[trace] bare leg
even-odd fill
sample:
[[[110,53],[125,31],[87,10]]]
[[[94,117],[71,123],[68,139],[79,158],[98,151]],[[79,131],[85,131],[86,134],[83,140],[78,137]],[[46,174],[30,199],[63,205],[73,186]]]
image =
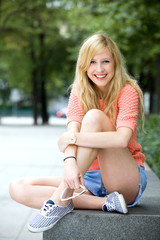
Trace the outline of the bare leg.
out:
[[[108,193],[116,191],[123,194],[127,203],[130,204],[134,201],[138,193],[139,189],[139,171],[136,162],[127,148],[119,149],[107,149],[101,150],[82,148],[78,148],[78,162],[80,169],[84,174],[92,162],[97,150],[97,152],[99,159],[99,163],[103,181]],[[106,115],[101,111],[95,109],[88,112],[84,119],[84,123],[82,123],[82,131],[87,132],[98,132],[111,131],[115,131],[114,127]]]
[[[132,156],[128,150],[128,148],[124,149],[104,149],[104,150],[88,148],[78,147],[77,156],[77,163],[81,171],[84,175],[93,161],[98,154],[99,158],[100,167],[104,184],[109,193],[115,191],[117,191],[123,194],[127,202],[128,203],[132,203],[136,197],[139,189],[139,173],[137,165],[135,161]],[[115,129],[110,121],[102,111],[96,110],[95,109],[89,111],[85,116],[83,120],[81,128],[81,132],[92,132],[115,131]],[[61,205],[60,199],[60,195],[64,188],[63,181],[57,189],[52,195],[51,199],[55,199]],[[68,193],[70,195],[74,192],[72,191]]]
[[[34,208],[41,208],[43,204],[47,199],[51,199],[55,201],[56,201],[57,204],[63,205],[67,205],[68,202],[61,202],[60,200],[60,196],[65,187],[63,182],[63,178],[52,177],[49,177],[45,178],[24,178],[13,181],[10,185],[10,194],[13,199],[18,202],[27,206]],[[79,159],[83,157],[84,158],[86,163],[85,168],[83,171],[84,174],[86,172],[89,166],[97,156],[98,150],[94,149],[89,149],[80,148],[78,152],[78,163],[80,163]],[[92,199],[93,204],[89,204],[89,201],[85,194],[84,195],[74,200],[74,206],[77,208],[85,208],[85,202],[86,204],[86,208],[97,209],[101,208],[103,206],[99,206],[99,201],[98,203],[97,198],[93,201]],[[84,123],[88,123],[87,116],[85,116],[81,130],[82,131],[89,131],[88,126]],[[68,190],[68,195],[72,195],[73,191]],[[96,201],[97,202],[97,206],[95,206]],[[88,194],[90,194],[91,195],[92,194],[88,192]],[[90,159],[90,162],[87,160]],[[87,202],[85,199],[87,198]],[[92,129],[89,130],[92,131]],[[81,199],[81,201],[78,200]],[[84,196],[84,201],[83,199]]]
[[[33,177],[27,177],[19,179],[13,181],[10,185],[10,189],[9,189],[12,199],[16,201],[29,207],[34,208],[40,209],[45,201],[48,200],[55,190],[59,185],[62,180],[62,177],[41,177],[37,178]]]
[[[108,193],[110,193],[116,191],[122,194],[124,194],[123,195],[126,201],[128,205],[129,204],[133,203],[138,193],[139,189],[139,171],[137,165],[135,161],[131,155],[128,149],[110,149],[105,151],[105,150],[100,153],[99,158],[99,165],[100,165],[103,182]],[[106,158],[107,155],[107,160]]]
[[[139,189],[139,174],[136,162],[135,161],[127,149],[108,149],[99,151],[99,149],[95,149],[79,147],[77,154],[77,162],[80,169],[83,174],[84,175],[95,158],[99,153],[99,160],[103,181],[108,192],[118,191],[124,195],[127,203],[132,203],[136,197]],[[16,191],[19,184],[12,183],[10,188],[10,192],[13,199],[26,205],[32,207],[36,208],[40,208],[45,200],[49,199],[53,199],[59,204],[63,206],[65,202],[61,202],[60,199],[61,194],[65,187],[62,178],[57,180],[54,178],[49,178],[43,179],[38,179],[36,184],[33,182],[28,185],[28,190],[26,186],[26,191],[24,191],[23,184],[21,184],[21,191]],[[86,132],[113,131],[115,130],[109,119],[105,115],[104,113],[98,110],[90,110],[86,115],[83,120],[81,131]],[[77,208],[83,208],[100,209],[104,202],[104,198],[99,198],[92,196],[87,196],[85,193],[84,195],[74,200],[74,206]],[[68,194],[70,195],[74,192],[72,190],[68,190]],[[68,205],[67,201],[65,204]],[[19,194],[22,192],[24,194]]]
[[[82,174],[84,175],[92,163],[95,159],[99,151],[99,149],[87,148],[82,147],[78,147],[77,154],[77,162],[78,166],[81,171]],[[84,118],[82,124],[81,128],[81,132],[92,132],[99,131],[99,125],[95,124],[99,119],[99,116],[94,115],[94,119],[89,116],[92,115],[92,114],[87,113]],[[64,202],[60,201],[60,197],[65,187],[65,185],[62,180],[61,184],[59,186],[56,190],[51,197],[51,199],[55,201],[58,205],[65,206],[70,202],[68,201]],[[72,196],[73,192],[73,190],[68,189],[67,193],[69,195],[67,196]],[[93,115],[96,110],[91,110],[88,112],[93,112],[93,113]],[[86,202],[87,206],[88,208],[88,202]],[[80,201],[76,201],[79,202],[80,204]],[[97,207],[98,209],[100,208],[98,207]],[[98,113],[100,112],[99,110]],[[94,129],[93,127],[94,125]],[[103,202],[104,204],[104,201]],[[102,209],[102,206],[101,207]]]
[[[10,186],[10,194],[13,199],[14,200],[29,207],[39,209],[41,208],[44,202],[51,198],[51,196],[56,189],[59,185],[61,183],[62,179],[61,177],[47,177],[33,178],[29,177],[31,178],[26,178],[18,179],[12,182]],[[102,205],[104,204],[105,200],[105,198],[101,198],[93,196],[89,191],[85,194],[84,194],[73,200],[74,206],[74,208],[81,209],[102,209]]]

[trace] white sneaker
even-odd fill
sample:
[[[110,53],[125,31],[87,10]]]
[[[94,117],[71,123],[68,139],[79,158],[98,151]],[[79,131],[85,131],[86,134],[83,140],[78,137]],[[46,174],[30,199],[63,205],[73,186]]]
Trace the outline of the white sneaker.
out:
[[[120,213],[124,213],[124,214],[128,212],[128,209],[124,198],[122,194],[119,194],[118,192],[114,192],[108,195],[105,203],[102,208],[103,211],[111,211],[109,212],[115,211]]]
[[[28,225],[28,229],[32,232],[40,232],[45,231],[50,229],[64,216],[69,213],[73,210],[73,202],[71,201],[68,205],[64,207],[58,206],[51,200],[47,200],[49,201],[45,202],[40,212]]]

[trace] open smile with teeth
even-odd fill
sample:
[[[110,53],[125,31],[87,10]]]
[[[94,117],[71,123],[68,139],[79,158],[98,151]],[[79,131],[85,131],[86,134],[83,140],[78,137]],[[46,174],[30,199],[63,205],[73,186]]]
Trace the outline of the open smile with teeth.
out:
[[[105,78],[107,75],[108,74],[104,74],[102,75],[94,75],[96,78],[101,79]]]

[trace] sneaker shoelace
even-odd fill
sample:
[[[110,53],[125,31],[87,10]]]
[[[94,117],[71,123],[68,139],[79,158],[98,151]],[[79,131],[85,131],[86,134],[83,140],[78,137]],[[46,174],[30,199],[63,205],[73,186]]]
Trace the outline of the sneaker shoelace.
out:
[[[40,214],[44,216],[48,216],[53,209],[53,207],[56,205],[50,204],[49,204],[45,202],[40,212]]]
[[[115,204],[114,199],[110,200],[108,199],[106,202],[106,206],[108,211],[112,211],[115,210]]]

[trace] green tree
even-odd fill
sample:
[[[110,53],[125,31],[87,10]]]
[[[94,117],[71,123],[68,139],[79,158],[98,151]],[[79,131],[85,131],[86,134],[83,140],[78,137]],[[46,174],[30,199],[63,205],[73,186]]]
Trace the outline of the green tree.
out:
[[[85,1],[82,0],[78,1],[70,2],[63,1],[64,6],[68,9],[68,31],[73,38],[77,39],[78,44],[86,37],[89,35],[99,31],[104,32],[111,36],[116,42],[120,48],[126,59],[127,66],[130,73],[138,79],[143,90],[150,92],[150,112],[155,111],[160,113],[160,46],[159,44],[160,40],[160,20],[159,16],[160,8],[160,2],[157,0],[150,1],[142,0],[131,0],[133,1],[117,0],[112,1],[106,0],[99,0],[95,1],[89,0]],[[77,48],[72,48],[71,53],[76,57]],[[155,110],[153,99],[156,95],[157,99],[157,105]]]
[[[11,87],[17,86],[18,88],[23,89],[28,93],[32,93],[35,123],[36,123],[39,110],[43,119],[43,123],[46,123],[48,119],[47,108],[47,100],[51,97],[55,97],[60,91],[63,92],[72,80],[78,51],[81,43],[88,36],[96,32],[105,32],[113,38],[120,48],[126,59],[127,67],[130,73],[138,79],[144,91],[150,91],[151,113],[153,110],[153,99],[155,94],[159,99],[160,93],[160,47],[159,43],[160,39],[160,25],[159,16],[160,4],[158,0],[149,1],[143,0],[131,0],[133,1],[117,0],[112,1],[106,0],[97,0],[96,2],[91,0],[77,0],[73,1],[69,0],[55,0],[51,1],[47,0],[24,1],[20,0],[8,1],[0,0],[0,11],[1,15],[0,24],[0,35],[1,39],[0,46],[0,59],[2,63],[0,67],[1,78],[5,79]],[[157,105],[157,111],[160,111],[160,102],[158,98]]]
[[[67,47],[73,44],[61,34],[61,24],[60,17],[65,19],[64,10],[56,7],[47,7],[47,1],[15,1],[10,1],[1,3],[1,11],[4,16],[1,22],[1,34],[4,44],[1,44],[1,52],[4,57],[8,51],[9,55],[6,59],[8,62],[8,77],[10,86],[16,86],[24,89],[32,93],[35,124],[37,124],[38,109],[40,109],[42,118],[44,124],[48,122],[47,101],[47,94],[46,87],[51,77],[55,77],[50,82],[55,96],[58,89],[64,85],[60,86],[58,78],[63,77],[68,68],[62,66],[67,63]]]

